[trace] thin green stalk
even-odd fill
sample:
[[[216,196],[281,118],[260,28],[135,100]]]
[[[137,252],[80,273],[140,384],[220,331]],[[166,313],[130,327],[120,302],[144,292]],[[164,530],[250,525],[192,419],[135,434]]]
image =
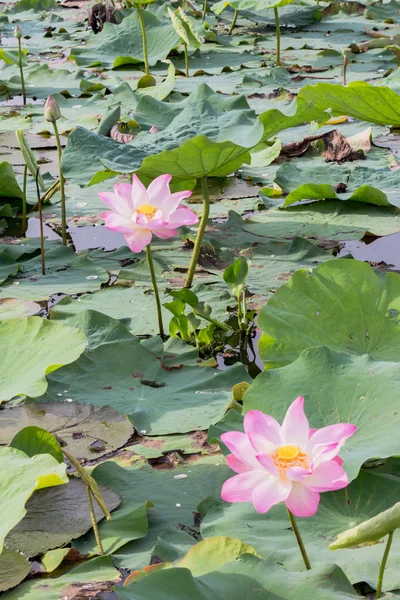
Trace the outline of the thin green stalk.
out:
[[[201,178],[201,183],[203,199],[203,212],[198,230],[194,247],[190,264],[185,283],[185,288],[190,288],[192,284],[200,253],[202,244],[202,241],[209,217],[210,208],[209,193],[207,180],[207,176]]]
[[[41,259],[41,266],[42,274],[44,275],[46,274],[45,265],[45,258],[44,239],[43,222],[42,205],[40,193],[39,182],[38,183],[39,175],[39,167],[36,173],[35,183],[36,181],[36,187],[39,216],[40,237]]]
[[[26,94],[25,83],[24,79],[22,62],[23,56],[21,44],[21,40],[19,37],[18,42],[19,62],[19,66],[21,82],[23,99],[23,105],[26,106]]]
[[[235,9],[233,19],[229,30],[228,35],[231,35],[233,31],[236,24],[236,23],[238,16],[238,9]]]
[[[246,291],[247,290],[243,289],[242,296],[242,320],[240,323],[240,328],[244,330],[248,329],[247,328],[247,318],[246,320],[247,308]]]
[[[343,67],[343,86],[346,87],[347,83],[347,72],[348,60],[345,56],[344,58]]]
[[[379,571],[378,578],[376,593],[376,599],[381,598],[382,592],[383,577],[388,557],[390,551],[393,538],[393,531],[388,536],[388,538],[383,556]]]
[[[276,66],[281,66],[280,55],[280,40],[281,36],[280,29],[280,25],[278,9],[275,6],[274,11],[276,27]]]
[[[296,538],[305,566],[307,570],[311,570],[311,566],[304,544],[295,518],[292,512],[288,508],[287,510],[288,514],[292,528]]]
[[[23,233],[25,233],[27,228],[27,174],[28,168],[26,164],[25,164],[24,168],[23,181],[23,208],[22,221]]]
[[[144,21],[143,16],[141,4],[137,3],[135,5],[137,9],[141,29],[142,37],[143,51],[145,70],[145,75],[150,75],[150,72],[148,58],[147,39]]]
[[[93,529],[98,550],[99,555],[104,555],[104,551],[101,540],[97,522],[94,510],[92,498],[91,493],[90,487],[87,483],[85,484],[87,500],[89,509],[90,516]]]
[[[204,0],[203,5],[202,20],[204,21],[206,17],[206,15],[208,8],[207,0]]]
[[[188,51],[188,47],[186,42],[183,42],[185,59],[185,71],[186,77],[189,77],[189,60]]]
[[[241,301],[240,294],[236,296],[236,300],[238,304],[238,322],[239,328],[241,328],[242,314],[242,305]]]
[[[148,264],[155,296],[159,329],[160,336],[164,341],[164,330],[163,326],[161,305],[159,293],[156,278],[153,260],[152,257],[150,244],[146,246],[146,252]]]
[[[54,120],[53,125],[56,141],[58,156],[59,175],[60,183],[61,210],[62,228],[62,244],[66,246],[67,244],[67,231],[66,212],[65,189],[65,180],[61,169],[62,149],[57,124]]]

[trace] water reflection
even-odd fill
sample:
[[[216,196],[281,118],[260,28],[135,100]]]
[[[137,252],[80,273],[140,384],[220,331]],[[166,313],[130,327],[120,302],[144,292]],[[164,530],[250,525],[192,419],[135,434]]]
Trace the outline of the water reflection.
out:
[[[89,249],[103,248],[107,251],[114,250],[123,246],[128,246],[122,233],[112,231],[103,226],[87,226],[83,227],[69,226],[67,231],[71,238],[77,252]],[[35,238],[40,236],[39,219],[35,218],[28,219],[28,226],[26,234],[26,238]],[[61,236],[49,226],[44,223],[44,234],[48,240],[61,240]]]
[[[390,269],[400,269],[400,232],[379,238],[368,244],[361,241],[352,241],[344,242],[338,256],[343,257],[351,253],[354,258],[358,260],[374,263],[379,263],[384,262]]]

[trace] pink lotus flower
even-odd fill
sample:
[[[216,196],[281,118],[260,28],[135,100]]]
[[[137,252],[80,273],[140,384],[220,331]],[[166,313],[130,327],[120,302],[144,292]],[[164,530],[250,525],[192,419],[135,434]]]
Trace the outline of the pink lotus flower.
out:
[[[221,498],[228,502],[252,502],[258,513],[265,513],[274,505],[283,502],[295,516],[304,517],[312,516],[317,511],[321,492],[341,489],[348,485],[348,478],[341,466],[343,462],[338,456],[341,447],[348,438],[354,434],[357,428],[351,424],[337,424],[315,430],[311,429],[303,409],[304,397],[298,397],[290,406],[281,425],[272,417],[257,410],[249,411],[244,418],[245,433],[234,431],[222,434],[221,439],[232,453],[226,457],[229,467],[238,474],[225,482],[222,487]]]
[[[114,186],[114,192],[107,192],[99,193],[99,198],[112,210],[101,213],[100,217],[104,219],[106,227],[115,231],[122,232],[132,252],[139,252],[150,243],[153,234],[162,239],[167,239],[176,235],[180,226],[198,223],[198,216],[188,208],[180,205],[181,200],[190,196],[192,192],[188,190],[171,194],[169,186],[172,176],[168,174],[162,175],[153,180],[147,190],[134,173],[132,183],[119,183]]]

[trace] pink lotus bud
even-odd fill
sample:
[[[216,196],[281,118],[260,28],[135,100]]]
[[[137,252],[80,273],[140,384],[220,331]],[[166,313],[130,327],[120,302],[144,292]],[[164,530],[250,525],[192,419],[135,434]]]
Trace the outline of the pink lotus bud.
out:
[[[14,29],[14,37],[19,40],[22,38],[22,31],[18,24],[16,25]]]
[[[44,108],[44,118],[49,122],[55,123],[61,116],[61,113],[58,105],[55,99],[51,96],[49,96],[46,101]]]
[[[154,125],[150,128],[149,133],[150,133],[154,134],[159,132],[158,128]]]

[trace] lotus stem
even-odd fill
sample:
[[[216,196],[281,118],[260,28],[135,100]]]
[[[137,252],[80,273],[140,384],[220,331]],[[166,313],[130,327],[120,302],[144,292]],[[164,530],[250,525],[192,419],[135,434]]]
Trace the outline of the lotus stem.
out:
[[[287,509],[288,514],[292,529],[295,535],[305,566],[307,570],[311,570],[311,565],[304,545],[295,517],[291,511]]]
[[[44,241],[43,220],[42,205],[40,193],[39,182],[39,167],[36,173],[36,178],[35,178],[37,198],[39,214],[40,239],[41,257],[41,264],[42,274],[44,275],[46,274],[45,265],[45,256]]]
[[[58,155],[59,177],[60,183],[61,211],[62,227],[62,243],[65,247],[67,244],[67,230],[66,211],[65,188],[65,180],[61,170],[62,149],[58,129],[56,121],[53,121],[53,125],[54,133],[56,138],[56,142]]]
[[[206,17],[207,9],[208,9],[207,0],[204,0],[203,4],[202,19],[204,21]]]
[[[99,555],[104,555],[104,551],[101,540],[98,526],[94,510],[91,492],[89,484],[86,483],[85,486],[87,499],[89,510],[92,525],[93,529],[98,550]]]
[[[346,80],[347,72],[347,67],[349,62],[347,58],[348,57],[344,57],[343,66],[343,86],[345,87],[347,84],[347,78]]]
[[[189,60],[188,51],[188,47],[186,42],[183,42],[185,59],[185,71],[186,77],[189,77]]]
[[[275,6],[274,11],[276,27],[276,66],[281,66],[280,55],[280,45],[281,39],[280,26],[279,13],[277,8]]]
[[[228,35],[231,35],[233,31],[236,24],[236,23],[238,16],[238,9],[235,9],[234,12],[234,14],[229,31],[228,30]]]
[[[201,183],[203,199],[203,212],[197,234],[192,256],[184,287],[186,288],[190,288],[192,284],[200,253],[202,244],[202,241],[209,217],[210,207],[209,194],[207,176],[201,177]]]
[[[150,76],[150,72],[148,58],[147,39],[145,27],[141,5],[138,3],[135,5],[137,9],[141,30],[142,35],[143,53],[145,69],[145,74]]]
[[[25,164],[24,168],[23,181],[23,206],[22,223],[23,233],[25,233],[27,228],[27,174],[28,168],[26,164]]]
[[[240,329],[246,331],[248,325],[246,316],[247,312],[247,308],[246,291],[244,287],[242,294],[242,319],[240,323]],[[240,302],[240,297],[239,300]]]
[[[377,587],[376,592],[376,599],[381,598],[382,592],[383,578],[386,565],[389,553],[391,548],[393,537],[393,532],[388,534],[388,538],[383,556],[378,575]]]
[[[21,44],[21,38],[18,38],[18,58],[20,74],[22,91],[23,101],[23,106],[26,106],[26,93],[24,77],[23,71],[23,67],[22,63],[23,55]]]
[[[160,298],[157,283],[154,266],[151,250],[150,243],[146,247],[146,252],[148,264],[155,296],[159,329],[159,333],[162,340],[164,340],[164,330],[162,316],[162,312]]]

